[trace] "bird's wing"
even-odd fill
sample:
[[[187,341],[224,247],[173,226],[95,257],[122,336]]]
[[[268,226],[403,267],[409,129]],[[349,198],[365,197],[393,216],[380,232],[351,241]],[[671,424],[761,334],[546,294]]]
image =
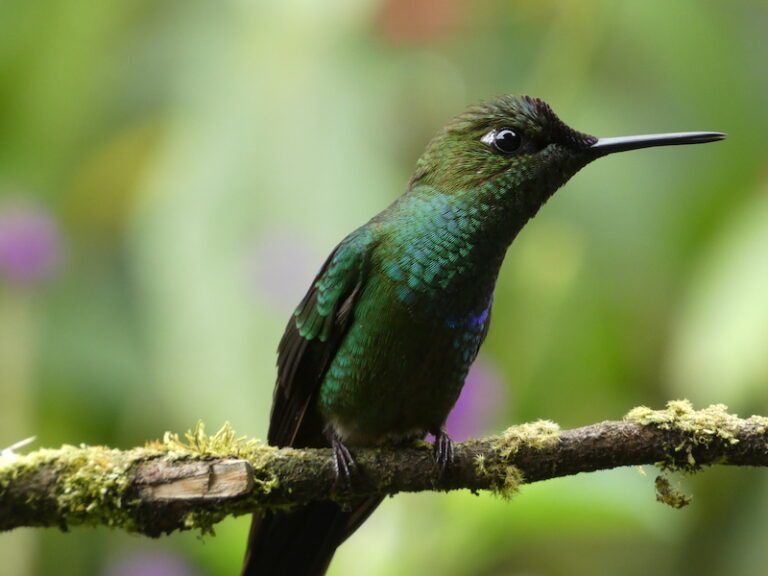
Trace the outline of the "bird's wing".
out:
[[[360,228],[345,238],[331,253],[288,323],[278,348],[278,376],[274,394],[268,439],[269,443],[276,446],[324,446],[323,427],[311,405],[327,370],[353,318],[355,305],[363,287],[366,267],[373,241],[371,232],[365,228]]]

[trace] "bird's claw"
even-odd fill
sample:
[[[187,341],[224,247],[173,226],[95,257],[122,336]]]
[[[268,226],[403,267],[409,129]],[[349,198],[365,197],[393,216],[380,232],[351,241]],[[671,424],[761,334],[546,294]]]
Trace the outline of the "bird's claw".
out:
[[[336,485],[343,488],[348,489],[352,487],[352,481],[358,470],[356,462],[348,449],[336,435],[332,435],[331,441],[333,453],[334,467],[336,475]]]
[[[433,452],[436,465],[437,465],[439,478],[443,478],[448,469],[452,466],[454,459],[454,451],[453,442],[445,430],[441,429],[435,434],[435,440],[433,446]]]

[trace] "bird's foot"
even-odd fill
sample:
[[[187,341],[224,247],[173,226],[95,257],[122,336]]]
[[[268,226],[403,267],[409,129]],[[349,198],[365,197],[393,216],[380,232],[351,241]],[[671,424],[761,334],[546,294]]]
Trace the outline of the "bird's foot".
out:
[[[452,466],[454,459],[454,449],[452,440],[445,430],[441,428],[440,430],[434,433],[435,439],[433,446],[433,452],[436,465],[437,465],[439,478],[443,477],[448,469]]]
[[[346,489],[351,488],[353,479],[358,472],[357,465],[351,453],[339,437],[334,432],[328,434],[333,453],[334,468],[336,475],[336,486]]]

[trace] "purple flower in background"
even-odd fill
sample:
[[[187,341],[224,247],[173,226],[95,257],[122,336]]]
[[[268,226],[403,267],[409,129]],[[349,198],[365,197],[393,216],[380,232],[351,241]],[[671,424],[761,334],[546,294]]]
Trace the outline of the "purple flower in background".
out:
[[[262,297],[271,305],[288,313],[297,305],[308,289],[323,260],[321,256],[313,247],[310,241],[299,234],[277,233],[262,237],[255,244],[255,250],[250,257],[251,261],[250,279],[258,295]]]
[[[196,576],[200,573],[174,554],[162,551],[133,554],[120,559],[104,571],[104,576]]]
[[[28,203],[7,201],[0,205],[0,277],[16,284],[35,284],[45,281],[55,273],[61,260],[61,239],[58,227],[52,217],[44,208]]]
[[[501,413],[505,404],[505,391],[502,385],[502,380],[493,366],[485,357],[481,356],[475,361],[470,370],[460,396],[446,423],[446,428],[448,433],[454,441],[462,441],[472,437],[477,437],[483,435],[493,423],[494,419]]]

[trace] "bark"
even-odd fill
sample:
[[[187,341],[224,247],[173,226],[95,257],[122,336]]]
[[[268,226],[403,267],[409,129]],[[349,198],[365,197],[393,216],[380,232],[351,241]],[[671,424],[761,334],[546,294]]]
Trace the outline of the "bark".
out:
[[[660,412],[637,407],[623,421],[609,421],[561,432],[555,424],[544,421],[513,427],[504,434],[455,444],[454,463],[442,477],[438,474],[429,445],[352,450],[358,467],[350,486],[338,484],[329,449],[278,449],[237,437],[228,426],[208,437],[200,425],[183,440],[170,434],[161,442],[126,451],[86,446],[39,450],[22,456],[6,449],[0,456],[0,531],[22,526],[52,526],[64,529],[76,525],[105,525],[153,536],[177,530],[196,528],[205,532],[224,517],[326,499],[346,501],[365,496],[436,490],[490,490],[509,497],[521,484],[616,467],[655,464],[665,469],[693,472],[706,465],[768,466],[768,418],[754,416],[745,420],[729,414],[721,404],[695,412],[687,401],[676,401]],[[662,476],[656,481],[658,498],[675,507],[687,503]]]

